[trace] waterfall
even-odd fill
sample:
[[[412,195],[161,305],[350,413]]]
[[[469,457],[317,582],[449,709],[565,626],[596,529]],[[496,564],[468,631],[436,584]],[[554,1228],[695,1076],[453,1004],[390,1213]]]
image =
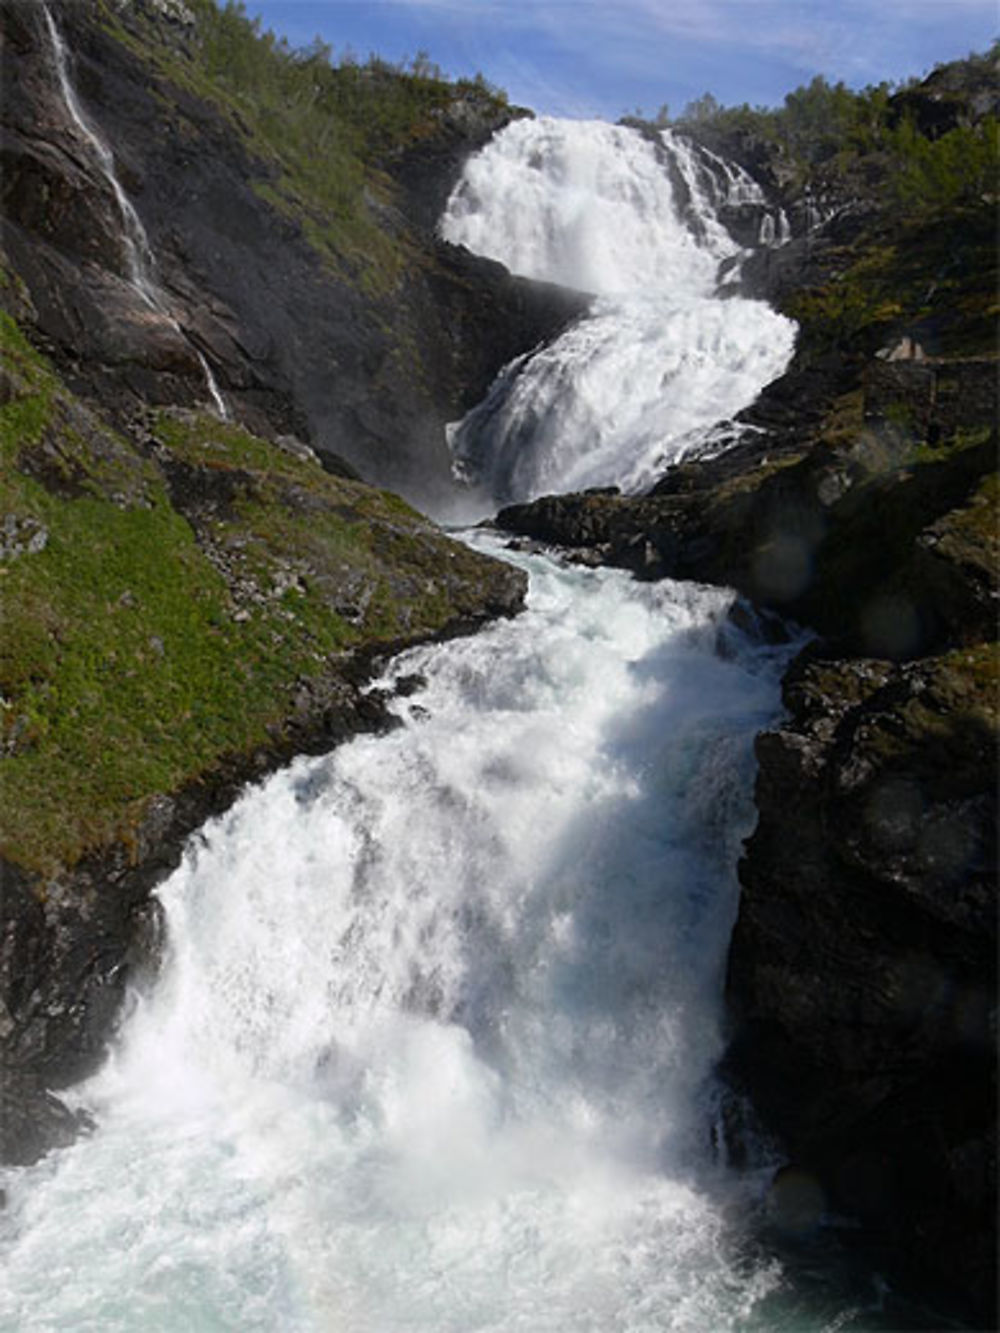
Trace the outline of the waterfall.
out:
[[[621,571],[579,569],[503,548],[498,538],[473,529],[463,539],[530,573],[527,611],[469,638],[406,652],[373,684],[393,697],[398,729],[290,764],[193,837],[180,867],[160,889],[169,943],[159,978],[131,1002],[104,1068],[71,1096],[96,1118],[95,1133],[29,1169],[0,1173],[7,1206],[0,1213],[0,1330],[289,1333],[820,1333],[854,1324],[841,1299],[801,1297],[782,1268],[745,1237],[745,1218],[766,1189],[766,1174],[732,1175],[711,1149],[718,1107],[713,1068],[723,1048],[722,972],[737,899],[736,860],[752,821],[753,736],[778,713],[780,674],[795,645],[768,647],[743,636],[728,617],[733,594],[694,585],[636,583]],[[616,480],[638,466],[628,446],[628,400],[641,399],[645,435],[663,430],[652,382],[687,405],[682,437],[744,395],[789,349],[792,327],[755,303],[715,300],[714,273],[734,243],[710,228],[694,236],[677,209],[657,151],[617,128],[539,123],[505,134],[472,163],[445,222],[513,255],[524,272],[542,267],[609,293],[566,339],[509,369],[499,399],[544,380],[543,400],[525,406],[522,443],[535,475],[581,466],[550,422],[557,398],[586,427],[583,396],[605,440],[611,415],[626,417],[605,462]],[[514,200],[506,243],[499,222],[503,198]],[[758,344],[770,337],[782,345],[771,363]],[[526,426],[532,412],[545,438],[539,445]]]
[[[709,1144],[711,1064],[721,1052],[720,977],[735,906],[735,856],[751,821],[752,736],[775,712],[780,654],[745,642],[724,620],[732,595],[691,586],[634,584],[618,571],[569,570],[523,556],[533,578],[528,611],[473,638],[405,654],[380,684],[418,672],[429,684],[396,706],[402,727],[387,737],[359,739],[323,760],[300,760],[246,796],[193,843],[184,864],[163,888],[170,952],[156,990],[140,998],[106,1069],[77,1095],[100,1120],[97,1134],[6,1185],[10,1201],[0,1328],[297,1330],[579,1333],[651,1328],[726,1333],[777,1283],[772,1263],[746,1263],[729,1239]]]
[[[217,413],[222,420],[229,420],[229,413],[227,405],[208,362],[205,356],[199,349],[195,349],[206,383],[210,397]]]
[[[111,150],[83,111],[69,74],[69,57],[65,42],[46,4],[41,7],[52,47],[55,67],[63,101],[71,119],[90,149],[105,181],[113,194],[121,218],[126,278],[145,304],[158,315],[192,348],[199,362],[214,409],[223,420],[229,419],[228,407],[205,355],[196,347],[169,310],[166,296],[156,279],[155,258],[145,229],[137,212],[118,179]]]
[[[719,217],[725,208],[751,203],[767,217],[764,197],[751,178],[667,131],[656,144],[629,127],[543,119],[512,122],[468,164],[449,201],[441,226],[442,236],[525,275],[595,293],[592,311],[555,342],[503,370],[485,400],[450,431],[456,475],[484,497],[483,505],[529,499],[545,492],[614,484],[635,492],[650,484],[669,462],[710,451],[725,423],[786,368],[794,347],[795,326],[764,303],[716,294],[720,267],[742,252]],[[671,166],[689,193],[686,204],[676,197]]]
[[[744,211],[756,218],[756,244],[768,247],[779,247],[791,238],[790,224],[783,208],[772,205],[757,182],[738,164],[727,161],[706,148],[673,131],[663,130],[660,137],[692,197],[692,223],[696,230],[713,233],[723,246],[732,244],[731,228],[735,214]]]

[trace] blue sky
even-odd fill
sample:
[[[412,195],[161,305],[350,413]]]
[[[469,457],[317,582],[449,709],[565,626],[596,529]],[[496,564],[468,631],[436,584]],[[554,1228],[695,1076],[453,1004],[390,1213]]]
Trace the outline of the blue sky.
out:
[[[998,0],[245,0],[247,12],[299,47],[320,34],[339,54],[349,47],[362,61],[372,52],[394,61],[423,49],[453,77],[477,73],[506,88],[512,100],[542,113],[614,119],[639,107],[652,115],[665,101],[676,115],[688,101],[709,90],[723,103],[779,104],[785,93],[819,73],[855,86],[925,74],[937,63],[983,49],[1000,33]]]

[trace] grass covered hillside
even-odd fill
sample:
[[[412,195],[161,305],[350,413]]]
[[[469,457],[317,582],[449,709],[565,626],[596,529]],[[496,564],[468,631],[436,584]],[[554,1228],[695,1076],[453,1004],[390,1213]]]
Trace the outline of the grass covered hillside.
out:
[[[304,450],[294,454],[202,412],[164,409],[151,414],[139,442],[114,432],[72,394],[8,316],[1,316],[4,362],[0,416],[0,623],[0,845],[5,858],[46,878],[114,840],[127,844],[153,797],[203,777],[222,761],[307,744],[309,726],[322,735],[324,711],[341,700],[350,653],[427,637],[517,605],[520,585],[512,572],[447,539],[395,495],[328,474]]]

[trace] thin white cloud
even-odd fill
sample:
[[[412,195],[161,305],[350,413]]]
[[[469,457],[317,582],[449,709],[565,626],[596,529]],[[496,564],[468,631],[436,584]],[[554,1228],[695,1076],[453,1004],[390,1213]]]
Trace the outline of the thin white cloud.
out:
[[[329,15],[327,36],[336,43],[337,14],[370,19],[373,50],[381,39],[425,47],[448,68],[457,55],[468,64],[450,70],[457,75],[478,68],[527,105],[561,114],[615,116],[638,105],[655,106],[666,100],[678,111],[689,98],[711,90],[722,102],[778,102],[791,88],[819,73],[857,85],[921,74],[939,60],[954,58],[993,39],[998,26],[996,0],[261,0],[271,15],[280,14],[288,30],[294,18],[315,27],[317,14]]]

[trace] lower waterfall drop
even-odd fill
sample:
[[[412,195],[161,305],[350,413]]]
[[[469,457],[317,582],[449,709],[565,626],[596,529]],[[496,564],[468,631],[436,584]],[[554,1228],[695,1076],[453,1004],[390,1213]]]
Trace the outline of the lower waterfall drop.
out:
[[[727,1231],[708,1145],[709,1075],[720,1050],[720,977],[735,907],[734,859],[750,821],[751,738],[774,714],[782,651],[751,646],[725,621],[732,594],[685,585],[637,585],[618,572],[567,570],[524,556],[534,576],[528,611],[471,639],[412,651],[393,664],[392,675],[421,672],[428,687],[397,707],[404,726],[388,737],[359,739],[321,760],[300,760],[255,790],[193,842],[183,865],[161,890],[171,947],[156,989],[138,1000],[105,1070],[77,1094],[100,1122],[95,1135],[10,1181],[0,1328],[123,1330],[200,1329],[460,1333],[530,1328],[535,1333],[736,1329],[776,1279],[773,1264],[745,1264]]]

